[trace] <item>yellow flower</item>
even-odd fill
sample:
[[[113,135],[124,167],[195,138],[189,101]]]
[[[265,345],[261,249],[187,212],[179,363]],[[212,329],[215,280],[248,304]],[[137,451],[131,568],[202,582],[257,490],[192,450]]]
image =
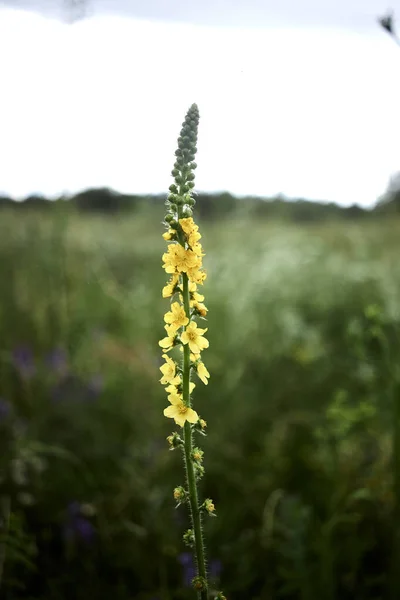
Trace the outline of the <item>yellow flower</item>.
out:
[[[167,252],[162,255],[162,259],[164,263],[163,267],[167,273],[171,273],[171,274],[176,272],[175,263],[176,265],[176,257],[178,249],[179,244],[169,244],[167,248]]]
[[[204,501],[204,505],[205,509],[209,514],[214,512],[215,510],[215,506],[213,502],[210,498],[208,498]]]
[[[192,302],[191,305],[197,312],[200,316],[205,317],[207,314],[208,310],[206,306],[202,303],[198,302],[194,301],[196,302]]]
[[[199,354],[204,349],[209,347],[209,341],[205,338],[201,336],[208,330],[198,328],[197,323],[193,321],[188,325],[183,333],[182,332],[181,339],[183,344],[189,344],[190,351],[195,354]]]
[[[176,230],[172,229],[170,229],[162,235],[163,239],[166,241],[172,240],[174,237],[176,233]]]
[[[198,420],[198,414],[192,409],[184,404],[182,400],[177,396],[173,396],[168,400],[171,402],[171,406],[167,407],[164,411],[164,416],[174,419],[175,423],[183,427],[186,421],[190,423],[196,423]]]
[[[184,232],[187,236],[194,232],[198,231],[199,227],[198,226],[194,221],[192,217],[187,217],[189,218],[180,218],[179,222]]]
[[[193,250],[196,245],[201,247],[200,243],[198,243],[202,236],[201,235],[198,231],[193,231],[188,235],[187,240],[187,241],[190,247],[191,247]]]
[[[169,282],[164,287],[162,291],[162,294],[163,298],[167,298],[172,296],[174,294],[175,288],[179,281],[179,274],[173,274]]]
[[[171,384],[178,384],[180,381],[180,377],[176,375],[176,364],[174,360],[169,357],[165,354],[162,355],[165,360],[165,364],[160,367],[160,371],[162,372],[163,376],[160,380],[162,385]]]
[[[192,301],[203,302],[204,300],[204,295],[198,293],[197,290],[197,284],[193,282],[189,282],[189,288],[190,296]]]
[[[193,308],[200,303],[204,302],[204,296],[196,291],[197,289],[197,284],[193,282],[189,281],[190,303],[190,307]],[[182,303],[183,301],[183,295],[179,293],[179,297],[181,301]],[[205,309],[204,305],[203,306]],[[207,308],[206,311],[207,313]]]
[[[170,401],[170,396],[176,396],[180,399],[182,399],[182,393],[178,391],[177,386],[181,384],[182,383],[180,378],[179,377],[179,381],[171,381],[171,384],[165,388],[166,390],[169,394],[168,398]],[[191,394],[193,391],[195,387],[195,383],[190,381],[189,386],[189,393]]]
[[[203,362],[200,361],[197,365],[196,367],[197,371],[197,373],[202,382],[206,385],[208,384],[208,379],[210,375],[208,371]]]
[[[201,258],[196,253],[189,249],[186,249],[179,244],[170,244],[168,247],[168,252],[163,254],[162,258],[164,263],[163,267],[167,273],[186,272],[191,269],[198,269],[201,265]]]
[[[160,347],[161,347],[167,352],[174,346],[174,342],[176,337],[176,328],[172,325],[166,325],[165,328],[167,332],[167,336],[161,340],[159,342]]]
[[[185,325],[189,324],[189,319],[185,313],[184,307],[177,302],[174,302],[171,306],[171,311],[167,312],[164,316],[164,321],[174,327],[176,330]]]
[[[199,243],[195,242],[189,245],[191,245],[191,248],[196,255],[201,259],[202,256],[205,256],[205,253],[203,253],[202,245]]]
[[[200,268],[192,268],[187,271],[187,274],[190,281],[195,283],[198,284],[203,284],[207,276],[206,272],[203,270],[198,269]]]

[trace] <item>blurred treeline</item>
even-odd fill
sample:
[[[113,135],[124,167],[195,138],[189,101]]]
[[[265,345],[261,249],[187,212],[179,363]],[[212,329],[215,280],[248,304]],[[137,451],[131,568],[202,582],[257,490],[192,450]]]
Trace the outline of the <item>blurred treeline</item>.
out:
[[[295,222],[314,222],[332,220],[369,219],[378,215],[400,212],[400,192],[389,192],[381,199],[373,209],[365,209],[355,204],[344,208],[332,202],[327,203],[311,201],[304,199],[288,199],[283,196],[264,198],[255,196],[237,197],[228,192],[210,193],[199,192],[196,197],[198,204],[197,212],[202,218],[207,219],[230,216],[239,212],[244,216],[259,218],[267,217]],[[51,200],[39,195],[31,195],[18,202],[6,196],[0,196],[0,208],[31,209],[50,210],[61,203],[67,202],[73,208],[83,212],[114,214],[135,212],[143,207],[159,206],[165,201],[165,194],[143,195],[123,194],[108,188],[95,188],[82,191],[74,195]]]

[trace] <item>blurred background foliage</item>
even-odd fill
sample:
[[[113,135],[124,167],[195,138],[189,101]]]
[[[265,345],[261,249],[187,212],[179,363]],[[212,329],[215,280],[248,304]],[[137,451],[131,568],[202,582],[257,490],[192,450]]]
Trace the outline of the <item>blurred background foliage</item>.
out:
[[[370,211],[314,203],[235,198],[225,193],[212,196],[199,193],[196,206],[206,254],[204,262],[209,275],[204,288],[209,314],[210,347],[204,358],[211,375],[210,386],[196,386],[196,407],[209,424],[209,434],[204,440],[206,474],[201,491],[216,501],[218,517],[207,522],[208,557],[212,588],[223,587],[229,599],[370,600],[399,597],[398,542],[400,485],[399,448],[400,281],[398,200],[394,196]],[[160,292],[166,278],[161,267],[164,196],[128,197],[109,190],[90,190],[52,202],[34,196],[19,204],[3,198],[0,204],[0,597],[5,600],[107,599],[124,600],[181,600],[192,598],[193,558],[180,541],[187,524],[185,509],[175,509],[171,489],[183,482],[179,455],[168,451],[169,422],[162,415],[166,396],[159,382],[161,357],[157,342],[162,335],[165,304]]]

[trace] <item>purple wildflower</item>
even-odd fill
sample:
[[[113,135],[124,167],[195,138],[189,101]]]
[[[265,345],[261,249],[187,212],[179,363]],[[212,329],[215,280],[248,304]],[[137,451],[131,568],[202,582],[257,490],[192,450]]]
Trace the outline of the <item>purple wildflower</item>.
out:
[[[12,355],[12,360],[15,367],[18,371],[21,376],[25,379],[29,379],[34,375],[35,371],[34,359],[33,354],[30,348],[26,345],[19,345],[13,350]]]
[[[93,540],[95,536],[95,529],[91,522],[81,514],[81,506],[79,502],[75,501],[68,504],[67,511],[68,515],[64,527],[64,535],[66,540],[75,541],[80,541],[86,544],[90,544]]]
[[[209,573],[210,578],[214,579],[218,579],[220,576],[222,569],[222,564],[220,560],[218,559],[215,559],[211,560],[208,567]]]
[[[178,560],[183,567],[183,585],[186,587],[191,587],[192,583],[192,579],[196,576],[196,569],[194,563],[192,553],[184,552],[178,556]]]
[[[73,524],[76,535],[78,538],[86,543],[91,543],[93,540],[95,534],[95,530],[92,524],[85,517],[80,517],[75,519]]]
[[[60,348],[55,348],[47,355],[46,359],[46,363],[49,368],[57,374],[61,376],[66,375],[67,371],[68,373],[67,355],[64,349]]]
[[[193,559],[192,554],[188,552],[184,552],[178,556],[178,560],[182,566],[186,566],[191,564],[193,563]]]

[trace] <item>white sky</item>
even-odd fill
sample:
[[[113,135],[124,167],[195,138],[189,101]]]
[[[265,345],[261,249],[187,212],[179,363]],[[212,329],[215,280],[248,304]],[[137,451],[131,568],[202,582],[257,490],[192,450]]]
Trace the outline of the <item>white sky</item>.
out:
[[[385,188],[390,175],[400,168],[399,134],[400,124],[400,50],[382,29],[358,31],[322,28],[226,28],[144,21],[115,16],[97,16],[70,25],[29,12],[0,8],[0,191],[18,198],[33,192],[51,196],[88,187],[107,186],[122,192],[141,193],[165,192],[170,183],[177,137],[186,111],[192,102],[198,103],[201,116],[197,160],[198,164],[196,188],[203,191],[227,190],[237,194],[273,195],[279,193],[293,197],[372,205]]]

